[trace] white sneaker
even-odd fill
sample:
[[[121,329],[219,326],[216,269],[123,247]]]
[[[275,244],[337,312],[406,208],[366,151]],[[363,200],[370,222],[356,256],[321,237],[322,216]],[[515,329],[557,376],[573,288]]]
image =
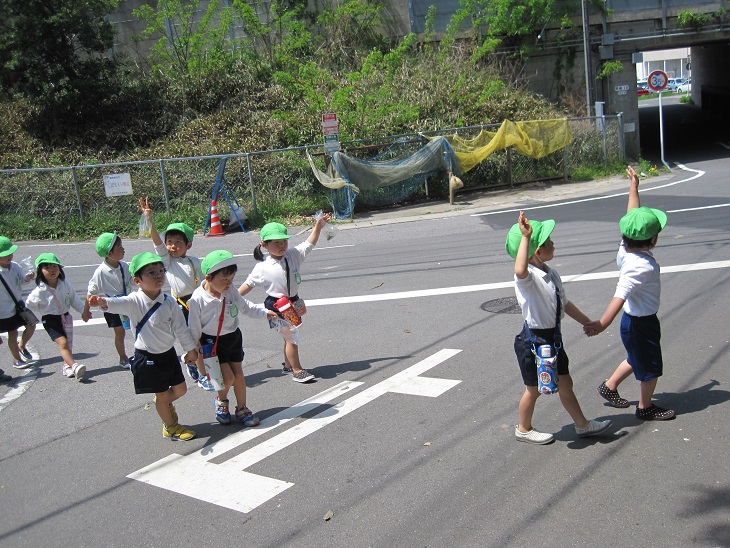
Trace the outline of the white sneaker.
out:
[[[86,371],[86,366],[82,364],[76,363],[74,363],[72,367],[73,373],[73,374],[80,383],[83,379],[85,375]]]
[[[548,444],[554,441],[554,437],[552,434],[540,432],[533,429],[528,432],[524,433],[518,430],[520,429],[516,425],[515,430],[515,438],[519,441],[536,444]]]
[[[593,418],[585,428],[581,428],[575,427],[576,433],[579,437],[586,437],[590,436],[595,435],[604,431],[612,425],[610,420],[601,421],[597,421]]]
[[[70,378],[74,377],[74,372],[73,367],[68,365],[64,363],[63,368],[63,375],[66,377]]]

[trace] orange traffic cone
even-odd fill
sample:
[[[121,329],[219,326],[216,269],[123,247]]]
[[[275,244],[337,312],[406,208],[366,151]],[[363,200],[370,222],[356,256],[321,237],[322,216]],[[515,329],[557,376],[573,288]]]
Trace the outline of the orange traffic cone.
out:
[[[216,200],[212,200],[211,203],[210,226],[210,230],[206,237],[215,236],[223,236],[225,235],[222,228],[219,215],[217,209],[217,205]]]

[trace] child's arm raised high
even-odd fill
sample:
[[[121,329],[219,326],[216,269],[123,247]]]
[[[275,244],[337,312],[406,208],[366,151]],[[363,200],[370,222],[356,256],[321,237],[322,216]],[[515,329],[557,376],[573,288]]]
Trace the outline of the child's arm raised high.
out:
[[[143,199],[139,197],[139,208],[142,214],[147,216],[149,220],[150,228],[150,236],[154,246],[158,246],[163,243],[161,238],[155,226],[152,216],[152,211],[149,205],[148,198]]]
[[[630,180],[630,184],[628,201],[627,212],[632,209],[640,207],[640,199],[638,190],[639,184],[639,178],[634,169],[629,165],[626,170]]]
[[[309,237],[307,239],[308,242],[313,245],[316,245],[320,235],[322,228],[326,225],[327,221],[331,219],[331,214],[326,213],[319,219],[316,222]]]
[[[528,219],[524,216],[524,212],[520,211],[518,220],[518,224],[522,235],[515,261],[514,271],[517,277],[524,280],[528,274],[529,251],[530,245],[530,240],[533,230]]]

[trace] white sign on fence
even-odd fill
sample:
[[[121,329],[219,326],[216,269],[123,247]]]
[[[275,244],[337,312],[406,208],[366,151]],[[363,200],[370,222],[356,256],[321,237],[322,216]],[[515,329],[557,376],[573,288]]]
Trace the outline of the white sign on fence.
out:
[[[103,178],[106,197],[126,195],[131,195],[133,194],[131,182],[131,178],[129,173],[117,173],[119,174],[104,175]]]

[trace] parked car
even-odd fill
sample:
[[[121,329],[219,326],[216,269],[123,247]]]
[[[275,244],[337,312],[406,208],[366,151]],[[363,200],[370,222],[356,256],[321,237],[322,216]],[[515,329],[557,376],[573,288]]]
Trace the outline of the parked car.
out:
[[[678,86],[682,85],[686,83],[686,80],[683,78],[669,78],[665,90],[673,92],[677,91]]]
[[[678,93],[690,93],[691,91],[691,79],[688,79],[686,82],[677,86],[676,91]]]
[[[647,89],[644,89],[640,88],[638,89],[637,90],[637,96],[643,96],[651,94],[649,93],[651,92]]]

